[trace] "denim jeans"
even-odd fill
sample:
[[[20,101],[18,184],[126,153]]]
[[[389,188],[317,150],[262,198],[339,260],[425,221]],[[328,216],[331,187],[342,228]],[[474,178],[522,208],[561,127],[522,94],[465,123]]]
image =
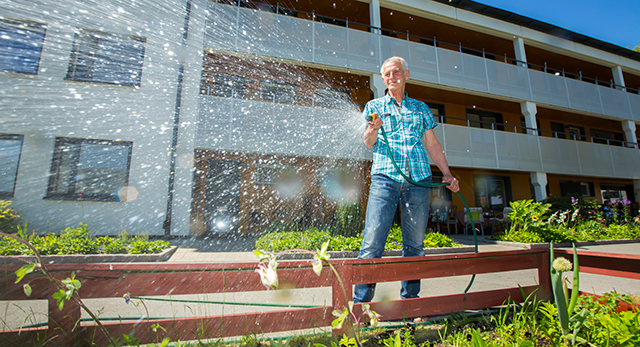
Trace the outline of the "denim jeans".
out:
[[[427,226],[429,209],[429,202],[431,189],[417,186],[405,181],[399,183],[384,175],[374,174],[372,178],[366,214],[363,240],[358,259],[381,258],[398,203],[400,203],[402,216],[402,232],[403,244],[402,257],[424,256],[424,245],[425,231]],[[370,302],[374,295],[375,283],[355,285],[353,302]],[[420,290],[420,280],[411,280],[402,282],[401,299],[417,298]],[[430,177],[419,182],[428,184],[432,184],[432,178]]]

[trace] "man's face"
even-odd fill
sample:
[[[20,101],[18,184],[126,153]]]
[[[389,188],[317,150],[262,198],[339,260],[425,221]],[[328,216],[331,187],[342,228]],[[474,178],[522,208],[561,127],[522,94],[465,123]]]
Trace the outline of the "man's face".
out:
[[[382,71],[383,72],[382,77],[384,84],[386,85],[390,92],[398,91],[399,90],[403,90],[407,80],[409,79],[409,71],[405,71],[401,63],[400,62],[392,61],[392,62],[385,64]]]

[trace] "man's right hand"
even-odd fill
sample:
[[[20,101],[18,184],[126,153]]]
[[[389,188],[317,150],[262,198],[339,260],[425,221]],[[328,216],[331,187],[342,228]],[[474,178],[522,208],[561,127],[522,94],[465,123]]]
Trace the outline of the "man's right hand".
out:
[[[375,118],[372,120],[367,122],[370,130],[378,130],[383,124],[383,122],[381,118],[378,113],[374,113]]]

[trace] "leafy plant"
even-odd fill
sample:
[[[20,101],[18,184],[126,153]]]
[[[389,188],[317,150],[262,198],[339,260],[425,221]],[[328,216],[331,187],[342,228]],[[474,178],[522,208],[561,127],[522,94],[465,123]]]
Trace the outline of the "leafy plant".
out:
[[[329,241],[327,241],[315,252],[303,249],[290,249],[274,254],[265,253],[259,250],[254,250],[260,261],[255,272],[259,274],[262,284],[268,289],[277,289],[279,283],[277,273],[277,257],[288,252],[301,252],[308,253],[313,255],[312,268],[316,275],[320,276],[324,263],[332,270],[338,281],[345,299],[348,298],[345,286],[340,276],[335,268],[329,261],[330,256],[327,252],[329,245]],[[363,342],[360,335],[360,321],[365,315],[369,317],[371,326],[376,326],[380,316],[375,312],[370,309],[370,305],[366,304],[362,304],[363,313],[359,316],[353,311],[354,301],[349,301],[347,306],[342,310],[335,309],[332,313],[336,318],[332,323],[333,329],[341,329],[345,322],[351,321],[355,327],[355,334],[353,338],[358,347],[362,347]],[[346,347],[353,346],[350,339],[345,335],[343,339]]]
[[[14,210],[10,207],[12,201],[4,200],[0,200],[0,232],[8,233],[9,234],[13,234],[18,232],[18,228],[20,224],[20,215]]]
[[[344,203],[339,206],[336,214],[338,222],[338,226],[335,231],[336,235],[340,235],[348,237],[352,237],[362,233],[364,226],[362,206],[358,200],[350,203]]]

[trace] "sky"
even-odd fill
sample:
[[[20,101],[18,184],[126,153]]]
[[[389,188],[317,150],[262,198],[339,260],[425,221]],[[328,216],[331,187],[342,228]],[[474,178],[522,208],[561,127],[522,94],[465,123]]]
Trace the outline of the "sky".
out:
[[[581,34],[623,47],[633,48],[640,45],[640,0],[473,0],[480,3],[499,8],[541,21]]]

